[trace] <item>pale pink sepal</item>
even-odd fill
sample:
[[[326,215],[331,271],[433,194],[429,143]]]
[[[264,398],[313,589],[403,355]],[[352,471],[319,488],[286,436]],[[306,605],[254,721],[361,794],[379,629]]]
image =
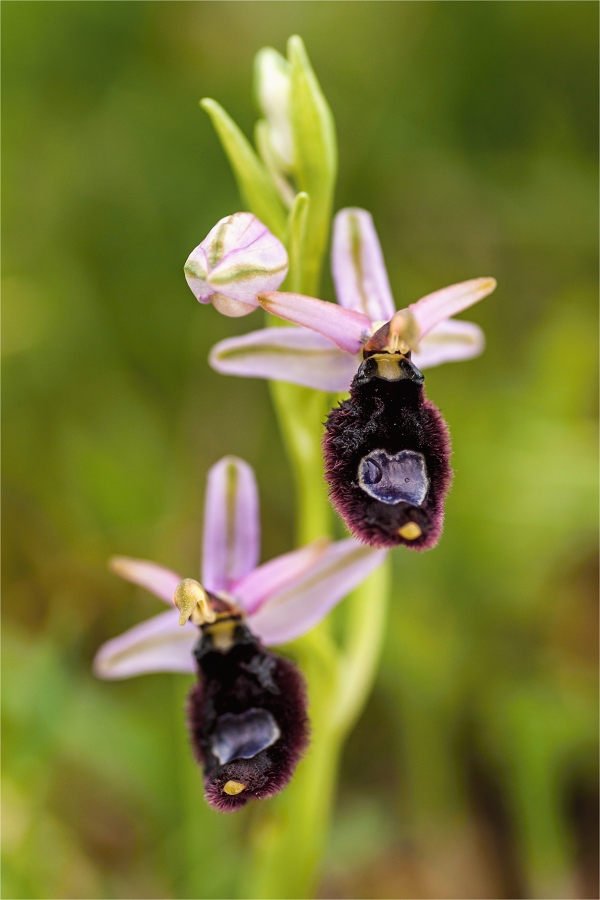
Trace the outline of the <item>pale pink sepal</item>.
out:
[[[343,307],[364,313],[372,321],[389,321],[394,314],[395,308],[381,248],[371,215],[365,210],[357,208],[347,208],[339,211],[334,218],[332,248],[332,271],[338,302]]]
[[[213,592],[229,591],[232,585],[255,568],[258,562],[260,549],[260,528],[258,490],[253,470],[245,461],[233,456],[226,456],[213,466],[208,473],[205,503],[204,534],[202,560],[202,583],[206,590]]]
[[[270,313],[298,325],[306,327],[327,337],[342,349],[352,354],[356,354],[371,333],[371,320],[362,313],[344,308],[333,303],[295,293],[281,292],[266,292],[259,295],[258,302]]]
[[[479,356],[485,348],[485,337],[481,328],[474,323],[460,320],[448,319],[433,327],[419,344],[418,351],[413,352],[412,360],[420,370],[430,368],[448,362],[462,361]]]
[[[439,323],[448,318],[473,305],[491,293],[496,287],[496,280],[490,277],[475,279],[452,285],[427,295],[408,307],[416,318],[422,338]]]
[[[352,538],[331,545],[308,571],[291,585],[271,595],[256,613],[248,618],[248,627],[268,645],[275,645],[293,640],[310,629],[328,613],[342,598],[357,586],[376,568],[383,562],[387,551],[374,549],[359,543]]]
[[[322,335],[303,327],[266,328],[265,329],[221,341],[212,348],[209,357],[210,366],[220,373],[248,377],[266,378],[277,381],[282,381],[331,392],[347,391],[360,363],[359,356],[342,351],[338,346]]]
[[[251,213],[236,213],[220,220],[203,241],[192,251],[184,267],[185,277],[193,293],[202,304],[212,302],[221,313],[230,316],[238,316],[250,313],[257,305],[257,293],[276,289],[285,278],[288,268],[288,258],[284,245]]]
[[[102,645],[95,657],[93,668],[97,676],[106,679],[121,679],[154,672],[169,672],[194,673],[196,668],[192,651],[199,637],[199,630],[189,622],[181,628],[179,624],[179,611],[173,609],[145,621]]]
[[[111,571],[126,580],[145,588],[168,603],[172,604],[175,590],[182,579],[181,576],[171,570],[150,561],[125,557],[113,557],[108,564]]]
[[[267,599],[303,575],[307,570],[311,568],[326,551],[330,542],[326,539],[320,539],[301,548],[282,555],[260,566],[246,576],[233,586],[232,593],[245,611],[250,614],[257,612]]]

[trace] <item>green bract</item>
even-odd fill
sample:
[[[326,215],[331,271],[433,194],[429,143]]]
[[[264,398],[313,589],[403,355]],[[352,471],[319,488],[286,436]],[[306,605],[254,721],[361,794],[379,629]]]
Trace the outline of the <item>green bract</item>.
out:
[[[291,260],[289,281],[291,289],[313,294],[317,293],[324,254],[327,246],[337,166],[337,149],[333,116],[311,66],[301,37],[293,36],[288,40],[288,60],[272,48],[262,48],[255,60],[255,97],[264,117],[257,122],[255,132],[258,154],[236,124],[216,101],[204,98],[200,103],[208,113],[230,162],[243,197],[250,209],[288,248]]]

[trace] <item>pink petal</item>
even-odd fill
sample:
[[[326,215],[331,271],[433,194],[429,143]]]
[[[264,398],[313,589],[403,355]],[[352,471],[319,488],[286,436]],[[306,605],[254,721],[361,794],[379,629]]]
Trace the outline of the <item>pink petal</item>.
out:
[[[202,564],[203,584],[206,590],[214,592],[230,590],[231,586],[255,568],[258,562],[260,546],[260,530],[258,494],[254,472],[246,462],[233,456],[226,456],[213,466],[208,473],[205,506],[204,531]]]
[[[267,645],[274,645],[293,640],[314,626],[347,594],[359,584],[384,561],[386,551],[374,549],[359,543],[351,538],[331,545],[309,569],[292,583],[270,595],[256,613],[249,616],[248,625]]]
[[[95,657],[93,668],[98,677],[106,679],[120,679],[153,672],[170,672],[193,673],[197,668],[191,651],[199,638],[199,630],[189,622],[182,627],[178,625],[179,612],[173,609],[145,621],[102,645]]]
[[[293,383],[320,390],[334,392],[347,391],[360,363],[359,357],[342,351],[336,344],[319,334],[304,328],[287,327],[283,328],[268,328],[238,337],[223,340],[213,347],[209,356],[209,362],[213,369],[222,373],[247,377],[257,377]]]
[[[462,320],[448,319],[435,326],[420,342],[418,351],[412,353],[412,360],[419,369],[430,368],[448,362],[460,361],[476,357],[482,353],[485,347],[485,337],[481,328],[476,324]]]
[[[496,288],[496,281],[490,277],[474,279],[453,285],[427,295],[408,307],[415,317],[419,326],[421,339],[440,322],[471,306],[491,293]]]
[[[347,208],[338,212],[334,220],[332,251],[332,272],[339,304],[346,308],[361,312],[368,316],[371,321],[389,321],[395,312],[394,303],[380,245],[371,215],[367,211],[356,208]]]
[[[149,561],[124,557],[113,557],[109,562],[110,570],[124,579],[145,588],[168,603],[172,605],[174,592],[182,577],[171,570]]]
[[[365,314],[314,298],[294,293],[282,292],[267,292],[260,295],[258,299],[261,306],[274,315],[322,334],[338,345],[341,349],[353,354],[357,353],[370,334],[371,330],[371,321]]]
[[[233,587],[232,592],[245,611],[250,614],[258,611],[266,598],[276,593],[291,582],[297,579],[321,557],[329,545],[327,539],[321,539],[294,551],[282,555],[255,569]]]

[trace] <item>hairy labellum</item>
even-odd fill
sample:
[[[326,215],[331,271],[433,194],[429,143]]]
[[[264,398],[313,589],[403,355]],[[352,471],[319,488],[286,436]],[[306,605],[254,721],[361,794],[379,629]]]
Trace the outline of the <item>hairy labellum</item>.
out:
[[[387,339],[388,326],[384,326],[365,347],[364,359],[351,385],[350,398],[331,411],[327,420],[324,441],[325,470],[332,502],[354,536],[372,546],[390,547],[402,544],[418,550],[429,549],[437,543],[442,532],[444,502],[451,479],[449,434],[441,413],[424,395],[423,375],[410,360],[410,353],[390,352],[379,348]]]
[[[287,785],[308,742],[307,701],[304,680],[292,662],[266,649],[243,622],[240,616],[222,614],[215,623],[202,625],[202,633],[194,652],[198,665],[198,683],[192,688],[188,700],[188,723],[195,754],[203,766],[206,798],[211,805],[222,811],[233,811],[242,807],[251,799],[264,799],[277,793]]]

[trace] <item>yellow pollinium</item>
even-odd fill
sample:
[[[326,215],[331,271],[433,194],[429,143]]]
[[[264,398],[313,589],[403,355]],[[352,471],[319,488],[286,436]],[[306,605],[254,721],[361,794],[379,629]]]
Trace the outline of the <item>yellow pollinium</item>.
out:
[[[414,522],[408,522],[398,530],[398,534],[402,537],[407,540],[415,540],[422,535],[422,531],[418,524]]]
[[[404,354],[410,350],[417,350],[420,337],[420,329],[414,314],[408,309],[404,309],[395,313],[389,323],[388,344],[389,349],[393,352],[400,352]]]
[[[236,795],[240,793],[246,789],[246,785],[242,783],[232,780],[226,782],[223,788],[223,792],[229,795]]]
[[[211,607],[208,596],[200,584],[193,579],[183,579],[176,588],[173,599],[175,605],[180,611],[179,625],[183,626],[191,618],[192,622],[197,625],[215,622],[216,616]]]

